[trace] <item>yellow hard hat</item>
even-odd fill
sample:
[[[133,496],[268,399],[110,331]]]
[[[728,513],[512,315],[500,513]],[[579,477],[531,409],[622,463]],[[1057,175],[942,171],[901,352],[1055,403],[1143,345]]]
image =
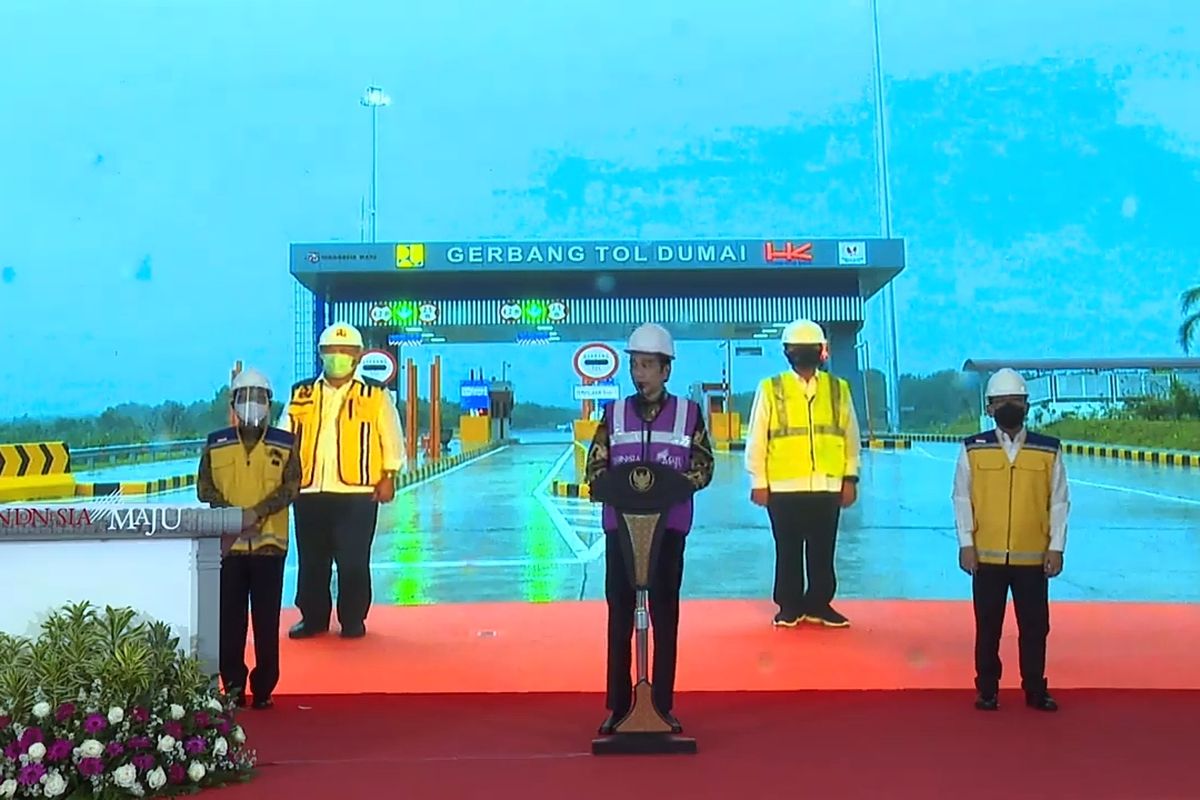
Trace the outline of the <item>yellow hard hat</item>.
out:
[[[329,326],[322,333],[319,339],[318,347],[333,346],[349,346],[362,348],[364,345],[362,335],[354,326],[339,322]]]
[[[826,336],[821,326],[812,320],[798,320],[789,324],[783,331],[782,340],[785,345],[822,345],[827,343]]]

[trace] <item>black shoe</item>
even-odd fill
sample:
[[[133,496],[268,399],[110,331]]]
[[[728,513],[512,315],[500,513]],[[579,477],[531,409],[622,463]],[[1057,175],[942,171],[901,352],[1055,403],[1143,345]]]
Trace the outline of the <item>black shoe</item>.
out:
[[[809,613],[805,615],[804,619],[809,622],[822,625],[828,627],[842,628],[849,627],[850,623],[848,618],[831,608],[827,608],[821,611]]]
[[[671,732],[674,734],[680,734],[682,731],[682,725],[674,715],[670,712],[662,712],[661,716],[671,727]]]
[[[273,699],[269,696],[261,698],[256,696],[252,703],[252,708],[256,710],[265,710],[273,707]]]
[[[232,699],[235,707],[242,708],[246,707],[247,702],[244,690],[240,688],[226,689],[226,696]]]
[[[307,622],[301,621],[292,626],[288,633],[290,639],[299,639],[312,638],[323,634],[328,631],[328,627],[317,628],[309,625]]]
[[[804,617],[798,614],[786,614],[781,612],[774,615],[773,624],[776,627],[796,627]]]
[[[624,713],[620,714],[612,711],[600,726],[598,730],[599,735],[605,736],[612,735],[616,726],[618,725],[625,715]]]
[[[343,626],[340,632],[340,637],[347,639],[355,639],[365,637],[367,631],[365,624],[360,623],[356,625]]]
[[[1047,712],[1054,712],[1058,711],[1058,705],[1055,699],[1047,692],[1043,692],[1038,694],[1028,694],[1026,697],[1026,705],[1036,710]]]
[[[998,708],[998,699],[996,694],[985,694],[981,693],[977,695],[974,706],[977,710],[986,711],[996,711]]]

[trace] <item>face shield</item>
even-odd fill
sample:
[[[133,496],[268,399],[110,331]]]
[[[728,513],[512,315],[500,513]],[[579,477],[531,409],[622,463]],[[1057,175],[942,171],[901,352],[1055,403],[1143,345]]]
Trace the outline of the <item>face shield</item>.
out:
[[[270,394],[265,388],[251,387],[237,390],[234,394],[233,401],[234,412],[241,424],[247,427],[258,427],[263,425],[267,422],[270,412]]]

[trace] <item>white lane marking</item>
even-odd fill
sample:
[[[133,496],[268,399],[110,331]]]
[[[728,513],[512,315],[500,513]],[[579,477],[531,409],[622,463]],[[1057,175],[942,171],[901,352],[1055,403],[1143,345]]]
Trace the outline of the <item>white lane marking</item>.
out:
[[[1125,486],[1089,481],[1068,476],[1068,484],[1085,486],[1098,489],[1146,497],[1151,499],[1162,500],[1188,505],[1200,506],[1200,499],[1186,497],[1139,489]],[[956,460],[933,455],[920,446],[913,448],[926,457],[936,461],[954,464]]]
[[[584,544],[575,533],[575,527],[570,523],[554,501],[554,497],[549,493],[549,487],[568,460],[572,459],[574,455],[574,445],[570,445],[556,461],[533,491],[534,496],[541,505],[554,525],[562,540],[578,561],[586,551]]]

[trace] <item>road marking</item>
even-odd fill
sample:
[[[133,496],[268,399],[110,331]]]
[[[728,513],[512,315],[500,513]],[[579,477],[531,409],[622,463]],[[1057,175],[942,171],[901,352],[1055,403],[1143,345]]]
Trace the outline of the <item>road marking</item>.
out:
[[[549,492],[549,487],[567,462],[574,457],[574,444],[565,450],[538,484],[533,491],[534,496],[544,509],[564,543],[574,555],[577,562],[586,552],[586,548],[575,532],[575,527],[570,523],[554,501],[554,497]]]
[[[1068,476],[1068,486],[1078,485],[1105,490],[1136,495],[1158,500],[1163,500],[1188,505],[1200,506],[1200,499],[1186,497],[1139,489],[1125,486],[1095,482],[1076,478]],[[956,460],[933,455],[920,446],[913,448],[926,457],[936,461],[954,464]]]

